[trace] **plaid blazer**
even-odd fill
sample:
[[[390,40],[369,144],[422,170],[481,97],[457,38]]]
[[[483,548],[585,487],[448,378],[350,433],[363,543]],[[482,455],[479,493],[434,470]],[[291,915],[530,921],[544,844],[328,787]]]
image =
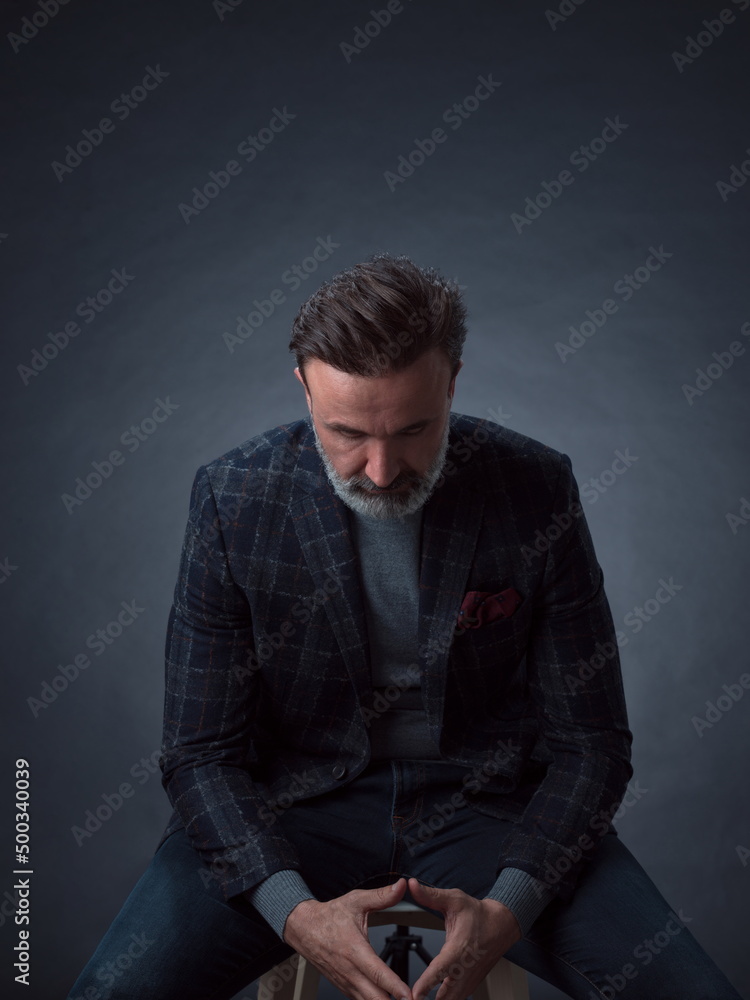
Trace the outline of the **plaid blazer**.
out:
[[[373,704],[365,613],[347,508],[333,492],[317,451],[310,420],[300,420],[260,434],[196,470],[167,637],[161,779],[174,810],[158,844],[181,826],[227,898],[251,888],[279,868],[300,868],[294,845],[284,836],[279,818],[293,801],[322,793],[359,775],[369,761],[368,721],[383,707]],[[498,867],[518,867],[546,883],[566,900],[620,804],[631,775],[631,745],[615,630],[569,457],[526,436],[483,419],[452,413],[445,472],[424,508],[419,583],[419,671],[428,723],[445,759],[466,766],[465,795],[472,808],[513,822],[498,849]],[[510,615],[463,628],[459,614],[470,590],[495,595],[513,588]]]

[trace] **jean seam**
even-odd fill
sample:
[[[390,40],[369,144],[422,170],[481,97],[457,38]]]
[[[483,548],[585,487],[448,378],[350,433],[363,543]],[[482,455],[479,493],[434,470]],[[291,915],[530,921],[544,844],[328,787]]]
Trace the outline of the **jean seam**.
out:
[[[396,817],[396,811],[397,793],[400,781],[400,776],[397,769],[397,765],[395,760],[391,760],[392,786],[392,791],[390,815],[391,838],[392,838],[390,857],[390,869],[393,871],[397,870],[396,863],[398,852],[398,843]]]
[[[413,765],[409,762],[409,766],[413,766],[416,773],[415,789],[414,793],[415,799],[414,805],[410,816],[406,817],[401,817],[401,832],[408,825],[414,824],[421,815],[424,802],[424,773],[423,766],[417,763]]]

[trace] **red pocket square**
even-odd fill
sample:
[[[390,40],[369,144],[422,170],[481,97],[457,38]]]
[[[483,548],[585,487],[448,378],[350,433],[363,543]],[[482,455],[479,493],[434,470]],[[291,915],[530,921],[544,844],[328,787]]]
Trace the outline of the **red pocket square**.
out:
[[[514,588],[510,587],[496,594],[489,592],[472,591],[467,592],[461,606],[458,618],[459,625],[464,628],[477,628],[491,623],[499,619],[512,617],[522,601],[521,596]]]

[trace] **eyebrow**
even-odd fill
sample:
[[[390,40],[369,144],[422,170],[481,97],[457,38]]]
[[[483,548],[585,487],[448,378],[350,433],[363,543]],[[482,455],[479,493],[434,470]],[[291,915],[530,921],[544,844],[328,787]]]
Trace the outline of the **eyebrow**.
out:
[[[346,433],[359,434],[367,434],[360,429],[352,427],[343,423],[337,422],[329,423],[324,421],[325,427],[330,430],[339,431]],[[397,430],[396,434],[416,429],[419,427],[426,426],[433,422],[436,418],[426,418],[419,420]]]

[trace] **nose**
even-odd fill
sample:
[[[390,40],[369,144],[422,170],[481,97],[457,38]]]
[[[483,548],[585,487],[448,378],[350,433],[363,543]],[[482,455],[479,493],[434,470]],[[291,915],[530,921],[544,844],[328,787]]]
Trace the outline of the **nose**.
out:
[[[387,441],[373,441],[369,444],[365,469],[366,474],[378,487],[387,487],[397,478],[401,470],[395,446]]]

